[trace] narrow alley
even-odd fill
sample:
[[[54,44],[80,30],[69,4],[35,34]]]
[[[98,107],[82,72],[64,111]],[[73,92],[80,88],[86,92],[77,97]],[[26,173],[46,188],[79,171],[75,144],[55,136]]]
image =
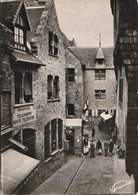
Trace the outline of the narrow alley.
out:
[[[34,194],[90,194],[97,193],[95,194],[102,193],[111,194],[115,192],[118,193],[122,193],[127,191],[129,193],[134,193],[134,180],[126,174],[125,170],[125,163],[124,159],[118,159],[118,157],[116,153],[115,155],[116,149],[116,147],[114,147],[114,155],[111,157],[105,157],[104,154],[102,156],[98,156],[97,151],[95,158],[90,158],[90,155],[83,155],[83,157],[79,158],[69,154],[67,163],[48,179],[35,190],[31,193]],[[122,181],[126,181],[131,183],[119,189],[113,189],[113,185],[117,182]],[[99,132],[96,128],[96,134],[95,138],[101,140],[103,146],[103,143],[106,138],[106,136],[104,132]],[[117,191],[112,191],[115,190]]]
[[[0,70],[0,148],[1,154],[0,159],[1,165],[0,170],[1,186],[0,190],[2,195],[64,195],[121,194],[138,195],[138,38],[138,0],[16,0],[0,0],[1,35],[0,40],[1,55]]]

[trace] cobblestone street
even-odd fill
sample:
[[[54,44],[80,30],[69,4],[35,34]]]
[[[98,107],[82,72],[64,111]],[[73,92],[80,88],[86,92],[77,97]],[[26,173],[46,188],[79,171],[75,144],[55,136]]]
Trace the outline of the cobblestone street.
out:
[[[58,171],[47,180],[32,193],[33,194],[73,194],[98,194],[100,193],[109,194],[113,193],[110,190],[115,183],[122,180],[132,181],[132,183],[128,185],[117,190],[116,191],[117,193],[121,193],[125,192],[130,193],[134,193],[134,183],[133,178],[130,178],[125,172],[125,168],[124,159],[118,159],[117,155],[115,153],[115,148],[114,150],[114,155],[111,157],[105,157],[104,155],[100,156],[96,153],[96,157],[94,159],[89,157],[89,154],[85,156],[82,157],[84,158],[78,158],[73,156],[69,156],[67,164],[65,165]],[[99,139],[102,141],[102,145],[106,137],[106,136],[104,132],[98,132],[98,130],[96,130],[96,140]]]

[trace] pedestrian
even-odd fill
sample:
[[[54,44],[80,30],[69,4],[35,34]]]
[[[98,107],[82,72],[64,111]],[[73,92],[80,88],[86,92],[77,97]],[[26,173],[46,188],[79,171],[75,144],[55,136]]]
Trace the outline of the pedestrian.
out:
[[[102,144],[100,140],[98,140],[96,146],[97,151],[98,149],[98,155],[102,155],[103,151],[102,146]]]
[[[104,143],[104,148],[105,156],[108,156],[109,143],[108,139],[106,139],[106,141]]]
[[[114,146],[113,140],[111,138],[109,145],[109,152],[110,158],[112,155],[112,153]]]
[[[92,130],[92,141],[95,136],[95,127],[93,127]]]
[[[90,158],[94,158],[95,156],[95,146],[93,140],[92,141],[90,145]]]
[[[98,127],[99,131],[102,131],[102,121],[100,120],[98,124]]]

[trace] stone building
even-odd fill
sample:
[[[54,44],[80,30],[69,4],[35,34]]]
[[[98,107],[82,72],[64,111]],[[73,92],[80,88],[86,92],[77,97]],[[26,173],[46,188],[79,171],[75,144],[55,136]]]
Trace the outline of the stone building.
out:
[[[2,39],[1,40],[1,56],[2,58],[0,70],[1,78],[1,87],[0,91],[1,103],[1,133],[2,137],[1,141],[3,170],[3,183],[2,185],[4,193],[28,193],[34,188],[42,182],[50,175],[65,163],[64,143],[65,135],[65,110],[66,106],[65,95],[65,51],[63,43],[62,36],[57,19],[55,7],[53,0],[41,1],[41,5],[37,2],[33,1],[33,6],[26,8],[24,3],[21,1],[7,1],[5,0],[0,3],[2,23],[1,28]]]
[[[84,76],[85,64],[72,52],[70,48],[65,45],[65,49],[66,67],[66,139],[69,140],[69,145],[70,147],[68,153],[73,154],[77,156],[81,156],[82,154],[82,121],[81,117],[83,108],[83,99],[84,85],[83,87]]]
[[[137,11],[138,4],[138,0],[125,0],[127,1],[120,0],[114,1],[116,0],[111,0],[111,7],[113,15],[114,21],[114,60],[115,68],[117,83],[117,107],[116,122],[118,137],[121,141],[125,148],[126,152],[126,170],[129,175],[134,175],[135,181],[135,187],[136,193],[138,190],[138,41],[137,37],[138,33],[138,9]]]
[[[88,98],[89,113],[89,117],[96,121],[96,120],[103,111],[107,110],[114,115],[115,111],[116,93],[116,83],[112,56],[113,54],[113,48],[103,48],[101,47],[101,43],[99,43],[99,48],[86,48],[72,47],[71,50],[85,63],[86,67],[84,75],[84,104],[87,98]]]

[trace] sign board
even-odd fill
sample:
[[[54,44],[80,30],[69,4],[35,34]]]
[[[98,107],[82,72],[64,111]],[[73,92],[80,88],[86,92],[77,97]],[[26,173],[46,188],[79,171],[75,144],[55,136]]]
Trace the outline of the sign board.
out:
[[[15,108],[15,113],[13,115],[13,127],[24,124],[24,123],[31,122],[36,120],[36,110],[33,109],[33,105],[26,106],[26,105],[24,106]]]
[[[82,119],[78,118],[75,119],[75,118],[71,119],[66,119],[66,126],[69,126],[67,127],[71,126],[75,127],[76,126],[82,126]]]

